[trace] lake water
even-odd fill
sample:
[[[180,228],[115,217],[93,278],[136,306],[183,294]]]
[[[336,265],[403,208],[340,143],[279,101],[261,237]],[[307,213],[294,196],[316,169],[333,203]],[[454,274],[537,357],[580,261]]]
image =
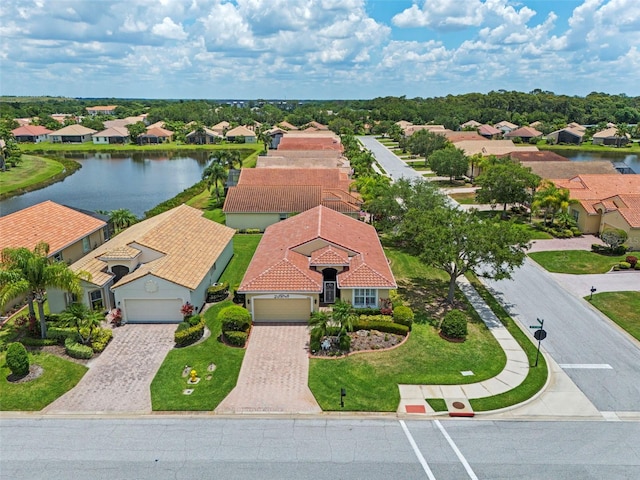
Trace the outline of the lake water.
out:
[[[64,156],[79,162],[83,167],[61,181],[45,188],[0,201],[0,214],[5,215],[47,200],[61,204],[92,211],[101,210],[109,211],[122,208],[128,209],[138,217],[142,217],[146,211],[171,198],[199,181],[203,170],[207,163],[207,152],[199,151],[189,152],[155,152],[112,154],[101,153],[85,154],[69,154]]]
[[[640,154],[631,154],[624,152],[602,152],[598,153],[594,152],[574,152],[563,150],[555,150],[555,152],[567,158],[572,161],[595,161],[599,160],[610,161],[616,163],[624,163],[633,170],[636,174],[640,174]]]

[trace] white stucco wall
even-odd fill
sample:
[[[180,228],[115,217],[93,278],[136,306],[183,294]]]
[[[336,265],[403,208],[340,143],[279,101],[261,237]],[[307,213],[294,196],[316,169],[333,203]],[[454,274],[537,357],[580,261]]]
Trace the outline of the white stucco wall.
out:
[[[123,320],[127,322],[127,313],[124,307],[126,299],[148,300],[161,299],[180,299],[182,305],[188,301],[196,305],[192,300],[191,293],[189,289],[152,275],[145,275],[145,276],[121,286],[113,289],[116,305],[123,309]]]

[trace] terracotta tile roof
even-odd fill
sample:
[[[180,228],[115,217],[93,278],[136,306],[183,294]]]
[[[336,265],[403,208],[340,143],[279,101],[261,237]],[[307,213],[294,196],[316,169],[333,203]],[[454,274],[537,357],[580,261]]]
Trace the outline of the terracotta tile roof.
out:
[[[161,214],[131,226],[71,266],[74,271],[88,271],[92,276],[91,283],[104,286],[113,276],[106,272],[107,264],[101,258],[128,252],[132,254],[134,250],[144,247],[157,252],[160,257],[142,265],[137,269],[122,278],[115,287],[121,286],[146,274],[150,274],[191,289],[196,288],[207,274],[213,264],[234,236],[235,230],[204,218],[201,211],[186,205],[182,205]]]
[[[594,134],[592,138],[621,138],[616,135],[617,129],[617,127],[612,127],[598,132]],[[626,138],[630,138],[630,134],[626,134]]]
[[[50,201],[46,201],[10,214],[0,217],[0,250],[9,247],[15,248],[24,247],[32,250],[40,241],[49,244],[51,255],[60,251],[96,231],[106,226],[105,222],[65,206]]]
[[[548,150],[542,151],[516,151],[502,156],[508,155],[513,159],[517,160],[521,162],[570,162],[569,159],[558,154]]]
[[[89,111],[93,110],[96,111],[109,111],[114,110],[118,107],[117,106],[111,105],[107,106],[100,106],[86,107],[86,110]]]
[[[640,194],[634,195],[628,195],[620,195],[619,197],[623,204],[623,205],[618,206],[618,210],[632,228],[640,228]]]
[[[474,120],[470,120],[460,125],[461,128],[474,127],[472,128],[478,127],[481,125],[480,122],[478,122]]]
[[[458,142],[467,140],[478,141],[484,140],[486,139],[474,131],[457,131],[445,130],[444,135],[448,140],[454,144]]]
[[[127,245],[123,245],[108,251],[99,257],[100,260],[117,260],[132,259],[136,257],[141,254],[140,250]]]
[[[522,165],[529,168],[536,174],[545,179],[567,179],[583,174],[619,174],[611,162],[606,161],[592,161],[582,162],[560,161],[521,161]]]
[[[244,126],[238,126],[226,132],[226,137],[234,137],[239,136],[250,137],[254,137],[256,136],[255,132],[251,130]]]
[[[493,126],[497,128],[504,127],[506,127],[513,130],[514,129],[518,128],[518,125],[516,125],[508,121],[502,121],[498,123]]]
[[[623,194],[637,194],[640,190],[640,175],[627,175],[613,174],[609,175],[585,174],[566,179],[557,179],[551,180],[559,187],[566,188],[570,190],[572,198],[599,201],[605,198]]]
[[[93,134],[97,131],[77,124],[73,125],[69,125],[51,133],[50,136],[73,136]]]
[[[531,137],[542,137],[543,133],[533,128],[524,126],[526,127],[521,127],[511,131],[511,132],[504,134],[505,138],[509,138],[522,137],[526,138]]]
[[[502,133],[502,131],[490,125],[484,124],[486,125],[481,125],[478,129],[478,133],[482,136],[492,136],[497,135]]]
[[[485,156],[492,155],[501,155],[508,154],[512,152],[533,151],[538,151],[537,147],[532,145],[522,146],[517,146],[510,140],[492,140],[482,139],[484,140],[472,141],[462,141],[456,143],[456,147],[463,150],[466,155],[472,155],[480,153]]]
[[[344,148],[342,144],[333,137],[328,136],[310,137],[303,137],[284,135],[278,145],[277,150],[332,150],[342,152]]]
[[[277,127],[280,127],[286,130],[298,130],[298,127],[286,121],[283,121],[279,123],[278,122]]]
[[[277,185],[320,185],[325,188],[336,188],[347,191],[349,190],[350,180],[348,175],[337,168],[293,168],[289,169],[275,168],[245,169],[241,170],[238,185],[258,185],[262,186]]]
[[[10,131],[14,137],[23,136],[35,136],[46,135],[52,132],[52,131],[43,126],[35,125],[24,125]]]
[[[163,137],[170,137],[175,133],[171,131],[163,128],[157,127],[152,127],[148,128],[145,134],[139,136],[142,137],[148,136]]]
[[[367,288],[395,288],[395,282],[375,229],[371,226],[325,207],[320,206],[270,226],[266,229],[239,288],[240,292],[297,291],[322,291],[322,274],[310,268],[310,258],[302,254],[311,243],[318,243],[320,248],[330,245],[349,253],[349,274],[342,272],[338,277],[338,287],[342,286],[341,282],[343,278],[348,286]]]
[[[93,135],[95,137],[129,137],[130,133],[126,127],[119,127],[111,127],[104,130]]]
[[[284,213],[301,212],[320,205],[322,197],[322,187],[318,185],[305,185],[285,186],[281,185],[271,186],[247,185],[239,185],[228,189],[223,208],[223,213]]]
[[[313,252],[312,253],[310,259],[310,265],[314,266],[335,265],[341,265],[345,266],[349,264],[349,256],[348,252],[332,245],[328,245]]]

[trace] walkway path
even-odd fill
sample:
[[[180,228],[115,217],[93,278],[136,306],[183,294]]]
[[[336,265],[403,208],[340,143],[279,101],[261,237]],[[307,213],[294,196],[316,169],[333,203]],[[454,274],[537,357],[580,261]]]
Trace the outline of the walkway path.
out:
[[[151,413],[150,384],[167,354],[174,346],[173,336],[176,324],[132,324],[113,329],[114,337],[103,353],[89,364],[89,370],[75,387],[46,407],[43,412],[50,414],[141,413]]]
[[[309,362],[307,346],[309,333],[307,324],[255,324],[252,329],[249,342],[238,379],[237,385],[215,410],[216,414],[247,413],[321,413],[320,408],[308,387],[308,378]]]

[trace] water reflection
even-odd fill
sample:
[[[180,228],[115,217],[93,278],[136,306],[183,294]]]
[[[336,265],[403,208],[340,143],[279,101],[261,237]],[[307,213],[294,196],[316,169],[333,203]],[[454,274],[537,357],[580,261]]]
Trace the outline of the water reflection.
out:
[[[619,163],[623,163],[633,170],[636,174],[640,174],[640,155],[626,152],[574,152],[563,150],[552,150],[555,152],[567,158],[572,161],[610,161],[617,164]]]
[[[78,161],[83,167],[62,181],[39,190],[5,200],[0,202],[0,214],[5,215],[46,200],[88,210],[112,210],[120,208],[127,208],[140,217],[145,211],[170,198],[199,181],[208,158],[208,153],[203,151],[181,152],[155,152],[116,153],[66,154],[62,156]]]

